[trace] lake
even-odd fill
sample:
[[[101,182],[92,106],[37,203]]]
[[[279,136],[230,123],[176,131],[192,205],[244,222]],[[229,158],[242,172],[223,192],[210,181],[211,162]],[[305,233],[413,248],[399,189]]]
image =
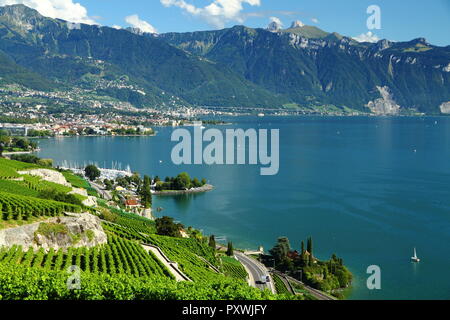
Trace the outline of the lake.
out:
[[[301,241],[312,235],[314,241],[315,255],[326,260],[335,252],[356,276],[349,299],[450,299],[450,118],[438,117],[398,117],[387,118],[365,117],[239,117],[229,119],[233,124],[229,126],[215,126],[221,130],[229,128],[255,128],[280,129],[280,172],[274,176],[260,176],[260,166],[225,166],[190,165],[177,166],[171,163],[171,151],[175,143],[169,141],[173,128],[159,128],[157,137],[103,137],[59,138],[40,141],[41,152],[38,156],[54,159],[56,163],[66,160],[81,163],[91,161],[110,166],[113,161],[143,174],[173,177],[184,170],[193,177],[205,178],[217,188],[213,192],[204,194],[169,197],[155,197],[153,206],[165,208],[159,215],[168,215],[185,224],[230,240],[238,247],[256,249],[260,244],[268,251],[280,235],[289,237],[292,247],[299,249]],[[371,291],[366,288],[367,268],[371,265],[381,266],[382,289]],[[418,265],[409,262],[415,246],[422,261]]]

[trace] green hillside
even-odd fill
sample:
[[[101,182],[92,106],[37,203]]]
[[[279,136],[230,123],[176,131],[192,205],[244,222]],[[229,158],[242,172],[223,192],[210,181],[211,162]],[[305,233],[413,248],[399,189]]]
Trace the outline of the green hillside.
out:
[[[240,300],[285,299],[288,296],[279,296],[251,287],[247,284],[245,271],[237,261],[233,262],[224,258],[220,259],[215,250],[208,246],[207,238],[177,238],[157,235],[154,221],[129,213],[98,198],[98,206],[93,208],[42,198],[41,190],[51,190],[66,195],[70,188],[45,181],[17,172],[21,170],[39,168],[35,165],[0,158],[0,230],[30,223],[39,223],[38,233],[55,235],[69,232],[63,224],[44,222],[48,218],[64,215],[68,212],[88,212],[100,218],[108,239],[107,243],[89,248],[85,247],[70,247],[66,250],[25,249],[20,246],[0,247],[0,299],[42,299],[57,300],[61,299],[100,300],[106,299],[121,300],[156,300],[191,299]],[[169,259],[176,262],[183,273],[193,281],[176,282],[172,273],[158,257],[144,249],[143,244],[151,244],[159,247]],[[71,290],[67,288],[67,269],[71,266],[79,266],[81,274],[81,289]],[[90,183],[65,171],[64,175],[74,186],[88,188]],[[90,236],[90,230],[84,230],[83,234]],[[78,240],[73,237],[73,244]]]
[[[0,48],[9,58],[22,67],[41,75],[49,81],[57,82],[68,88],[75,85],[95,90],[99,96],[105,95],[134,104],[139,107],[165,103],[178,99],[186,104],[225,106],[274,106],[283,104],[275,95],[255,85],[225,66],[193,56],[168,44],[164,41],[151,36],[140,36],[125,30],[117,30],[113,28],[87,25],[82,25],[78,28],[72,28],[63,21],[43,17],[38,12],[23,5],[0,7]],[[126,87],[102,85],[102,82],[118,81],[127,78]],[[130,88],[132,86],[142,88],[147,94],[143,95]],[[33,28],[23,28],[30,24]]]

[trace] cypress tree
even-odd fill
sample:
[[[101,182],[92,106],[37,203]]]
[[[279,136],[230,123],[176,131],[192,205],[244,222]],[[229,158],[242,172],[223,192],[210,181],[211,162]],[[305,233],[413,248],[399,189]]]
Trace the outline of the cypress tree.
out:
[[[152,205],[152,196],[150,188],[151,188],[151,182],[150,177],[146,175],[145,177],[144,175],[144,182],[142,190],[142,201],[144,205],[145,208],[150,208]]]
[[[213,236],[212,234],[209,238],[209,247],[213,248],[214,250],[216,247],[216,243],[214,234]]]
[[[234,251],[232,242],[228,242],[228,246],[226,254],[228,255],[226,256],[232,256],[234,255]]]
[[[313,242],[312,237],[309,237],[307,241],[307,251],[309,252],[312,257],[313,255]]]

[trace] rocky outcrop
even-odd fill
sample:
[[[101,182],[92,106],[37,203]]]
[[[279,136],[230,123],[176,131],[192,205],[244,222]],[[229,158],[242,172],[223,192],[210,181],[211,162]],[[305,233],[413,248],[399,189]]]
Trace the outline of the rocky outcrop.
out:
[[[71,192],[68,193],[71,194],[75,194],[80,195],[85,197],[89,197],[88,196],[87,190],[80,188],[73,188]]]
[[[70,247],[92,247],[107,243],[107,237],[101,225],[100,219],[90,214],[85,213],[83,214],[68,214],[64,217],[56,217],[43,222],[31,224],[15,228],[0,230],[0,246],[10,247],[14,245],[20,245],[24,248],[32,248],[36,250],[42,248],[47,251],[51,248],[56,250],[61,249],[66,249]]]
[[[450,101],[448,102],[443,103],[440,105],[440,109],[443,114],[450,114]]]
[[[72,187],[71,186],[66,180],[64,176],[59,172],[54,170],[46,169],[32,169],[34,170],[21,171],[17,173],[22,174],[26,174],[39,177],[44,180],[47,181],[63,185],[68,187]]]
[[[374,101],[370,101],[367,106],[374,114],[379,115],[395,115],[399,114],[400,110],[400,106],[395,102],[391,93],[388,87],[384,86],[385,87],[376,86],[381,96],[382,97]]]
[[[68,193],[78,195],[85,197],[86,198],[82,201],[83,205],[87,206],[88,207],[96,207],[97,205],[97,198],[92,196],[89,196],[87,192],[87,190],[78,188],[72,188],[72,191]]]
[[[97,198],[92,196],[88,196],[87,199],[86,199],[81,203],[87,207],[96,207],[97,205]]]
[[[150,208],[148,209],[144,209],[142,212],[142,216],[145,218],[152,220],[154,220],[154,217],[152,213],[152,209]]]

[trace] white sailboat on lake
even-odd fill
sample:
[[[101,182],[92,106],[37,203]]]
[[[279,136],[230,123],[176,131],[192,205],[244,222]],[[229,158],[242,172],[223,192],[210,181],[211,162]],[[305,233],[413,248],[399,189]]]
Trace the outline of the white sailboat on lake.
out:
[[[417,255],[416,250],[416,248],[414,248],[414,255],[415,256],[411,257],[411,261],[413,262],[417,262],[416,263],[420,262],[420,260]]]

